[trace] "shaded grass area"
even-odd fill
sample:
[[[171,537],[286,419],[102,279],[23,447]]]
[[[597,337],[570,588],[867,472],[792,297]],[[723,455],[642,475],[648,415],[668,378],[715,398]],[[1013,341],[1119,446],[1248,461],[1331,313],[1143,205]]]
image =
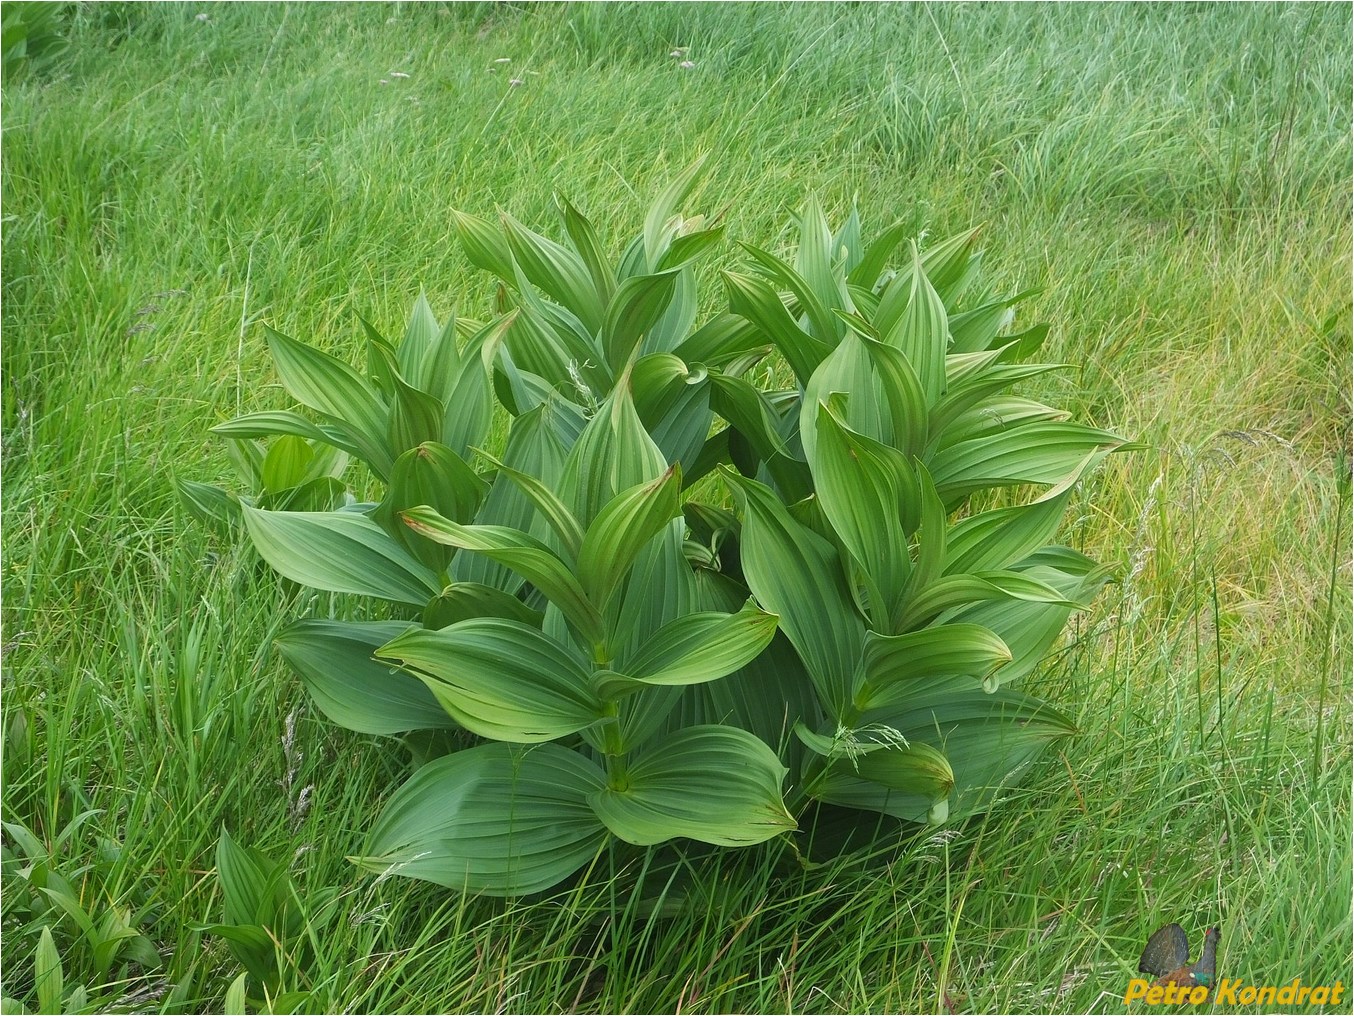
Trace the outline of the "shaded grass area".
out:
[[[25,828],[93,921],[118,912],[162,957],[100,956],[69,915],[52,929],[67,987],[84,984],[90,1011],[217,1008],[240,969],[220,940],[193,930],[222,913],[212,854],[221,828],[292,865],[303,897],[339,894],[313,914],[311,956],[284,964],[282,983],[330,1011],[1117,1011],[1146,935],[1165,921],[1222,926],[1222,970],[1255,983],[1347,979],[1351,960],[1349,449],[1351,13],[1341,6],[550,5],[211,6],[82,6],[61,64],[6,88],[3,143],[4,821]],[[1065,707],[1082,729],[985,820],[901,843],[872,860],[801,869],[783,845],[690,860],[686,915],[652,922],[603,859],[584,887],[545,902],[462,901],[435,887],[362,877],[346,860],[408,764],[400,745],[335,730],[313,713],[269,642],[292,616],[351,610],[344,598],[285,590],[236,541],[203,531],[176,506],[170,476],[222,482],[230,469],[208,426],[237,412],[285,405],[264,350],[260,321],[358,359],[357,312],[392,330],[422,286],[437,309],[481,313],[492,293],[459,253],[447,209],[490,213],[496,204],[555,236],[551,193],[567,191],[615,249],[663,180],[707,150],[713,167],[695,210],[727,208],[731,236],[774,249],[788,240],[787,214],[812,187],[838,217],[856,196],[868,230],[898,220],[936,237],[979,223],[998,288],[1043,287],[1021,320],[1052,320],[1051,356],[1074,365],[1045,391],[1093,422],[1145,440],[1149,450],[1111,459],[1077,497],[1065,537],[1122,572],[1030,689]],[[35,899],[5,878],[3,993],[34,1009]],[[713,275],[702,290],[707,310],[723,301]]]

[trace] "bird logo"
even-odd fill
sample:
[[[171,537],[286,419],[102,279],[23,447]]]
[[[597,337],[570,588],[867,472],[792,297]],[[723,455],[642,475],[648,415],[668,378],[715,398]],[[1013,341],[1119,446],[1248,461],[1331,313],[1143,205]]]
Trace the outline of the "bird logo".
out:
[[[1220,935],[1216,927],[1207,929],[1201,955],[1195,963],[1189,964],[1189,939],[1180,924],[1171,923],[1162,927],[1151,935],[1139,961],[1138,971],[1158,976],[1154,984],[1158,986],[1176,985],[1181,987],[1212,986],[1216,973],[1216,950]]]

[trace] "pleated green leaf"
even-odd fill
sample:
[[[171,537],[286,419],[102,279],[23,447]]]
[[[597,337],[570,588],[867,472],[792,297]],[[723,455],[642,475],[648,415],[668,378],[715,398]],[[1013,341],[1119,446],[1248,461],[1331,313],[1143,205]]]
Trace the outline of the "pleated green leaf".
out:
[[[701,363],[736,375],[737,371],[727,371],[727,363],[751,355],[765,355],[770,349],[763,331],[742,315],[725,312],[717,315],[686,337],[673,351],[684,362],[692,364]]]
[[[1031,762],[1056,741],[1076,733],[1076,727],[1066,716],[1037,699],[1006,688],[990,694],[970,686],[963,680],[935,683],[929,691],[913,697],[906,705],[866,714],[865,721],[886,725],[914,745],[927,744],[943,752],[954,774],[954,789],[947,805],[951,821],[987,809],[1003,790],[1015,786]],[[898,817],[924,820],[924,816],[903,814]]]
[[[446,446],[430,441],[404,452],[395,462],[385,496],[371,517],[390,532],[428,567],[440,573],[448,566],[452,551],[446,546],[430,542],[411,531],[398,514],[409,508],[426,505],[448,518],[463,523],[472,520],[490,488],[462,458]]]
[[[976,490],[1027,483],[1058,483],[1078,466],[1089,453],[1098,450],[1110,450],[1124,445],[1124,439],[1113,433],[1079,424],[1038,420],[969,439],[939,450],[932,456],[929,465],[936,487],[947,503],[953,503]]]
[[[570,559],[575,561],[583,543],[584,533],[583,528],[570,510],[545,483],[530,474],[514,469],[481,449],[475,449],[480,456],[493,464],[497,471],[520,489],[550,526]]]
[[[989,629],[976,624],[950,623],[894,636],[867,632],[860,678],[854,700],[855,709],[862,712],[887,706],[905,705],[916,684],[928,678],[964,675],[983,681],[1012,659],[1012,653],[1003,640]]]
[[[810,462],[819,504],[843,544],[872,583],[874,594],[882,598],[874,607],[882,613],[878,626],[885,626],[906,589],[912,567],[907,534],[916,530],[920,522],[921,492],[915,471],[900,451],[851,430],[825,405],[819,404],[815,452]]]
[[[360,594],[420,606],[442,589],[438,577],[370,518],[355,512],[271,512],[242,506],[246,528],[258,553],[268,564],[284,576],[303,585],[328,591]]]
[[[475,267],[488,271],[506,282],[513,283],[515,279],[512,254],[507,241],[502,232],[489,221],[467,213],[453,210],[451,214],[466,256]]]
[[[741,243],[742,248],[753,258],[756,269],[772,281],[780,289],[789,291],[795,299],[799,313],[807,320],[809,333],[817,340],[831,347],[841,335],[844,328],[840,320],[832,312],[831,305],[823,299],[824,295],[837,303],[844,303],[844,296],[832,293],[820,294],[811,283],[790,266],[773,255],[751,244]]]
[[[578,556],[578,577],[585,594],[600,610],[605,608],[642,548],[665,527],[670,520],[680,515],[681,471],[673,465],[656,480],[633,487],[620,493],[603,507],[586,532]]]
[[[889,327],[877,322],[883,341],[901,350],[915,371],[929,406],[938,404],[945,391],[945,359],[949,341],[946,308],[928,279],[914,244],[912,249],[913,271],[905,278],[901,276],[890,283],[890,290],[907,286],[908,295],[905,308],[895,324]],[[882,299],[880,317],[884,313]]]
[[[888,410],[890,425],[887,442],[910,457],[919,457],[927,445],[930,435],[926,397],[916,373],[906,356],[895,347],[862,335],[860,339],[871,361]]]
[[[1057,530],[1073,487],[1094,459],[1089,455],[1060,482],[1033,502],[993,510],[972,515],[956,524],[948,535],[944,572],[950,574],[1004,569],[1026,557],[1049,542]]]
[[[456,723],[420,680],[372,659],[374,651],[410,627],[407,622],[345,622],[306,618],[289,626],[274,640],[283,657],[299,676],[317,707],[327,718],[343,727],[364,733],[389,735],[414,730],[457,727]]]
[[[701,725],[687,728],[652,745],[629,769],[620,786],[610,785],[591,794],[589,800],[598,816],[612,833],[629,843],[645,846],[683,837],[717,845],[736,846],[755,844],[795,828],[795,822],[785,809],[780,790],[786,771],[773,751],[752,734],[734,727]]]
[[[363,457],[380,476],[387,476],[395,458],[387,444],[387,408],[376,390],[352,368],[336,358],[268,328],[268,341],[277,371],[285,388],[302,405],[346,423]]]
[[[816,195],[810,192],[797,218],[800,229],[800,238],[795,257],[795,270],[813,296],[818,306],[830,317],[834,311],[851,309],[851,302],[847,291],[844,265],[833,266],[838,262],[839,249]],[[835,320],[828,324],[829,330],[823,337],[840,338],[842,325]]]
[[[747,500],[742,533],[742,565],[749,587],[762,607],[780,616],[780,626],[800,654],[827,709],[838,714],[848,701],[864,638],[864,626],[855,609],[837,553],[829,543],[794,520],[771,491],[759,483],[725,472]]]
[[[652,685],[690,685],[722,678],[748,664],[766,648],[776,632],[778,618],[759,609],[750,599],[737,613],[702,611],[679,617],[665,625],[626,663],[625,676]]]
[[[661,317],[673,299],[677,280],[677,270],[672,270],[658,274],[634,276],[621,283],[607,306],[601,328],[601,345],[607,361],[615,371],[621,371],[629,361],[639,344],[641,338]]]
[[[590,726],[604,716],[603,704],[593,690],[586,664],[574,651],[531,626],[515,620],[487,617],[464,621],[436,631],[410,628],[376,651],[376,658],[394,661],[423,681],[446,711],[463,726],[482,737],[518,743],[533,743],[555,739]]]
[[[900,630],[924,624],[942,612],[979,601],[1012,599],[1074,607],[1081,606],[1065,598],[1059,590],[1025,573],[1010,571],[988,571],[983,573],[946,575],[918,591],[908,602],[899,623]]]
[[[563,196],[556,194],[556,200],[562,214],[567,232],[576,251],[588,270],[598,297],[604,306],[610,303],[616,287],[616,274],[606,256],[601,242],[591,222]]]
[[[396,375],[394,379],[394,397],[389,416],[388,441],[391,453],[397,457],[404,452],[427,442],[438,441],[442,438],[445,408],[439,400],[407,383],[402,376]]]
[[[215,486],[179,478],[175,478],[174,482],[176,491],[181,501],[196,518],[210,524],[231,524],[239,520],[241,511],[241,503],[239,498]]]
[[[590,525],[604,506],[621,492],[656,479],[668,469],[669,465],[662,453],[639,419],[630,390],[630,379],[623,377],[612,393],[585,426],[566,459],[559,487],[563,500],[572,506],[576,518],[586,527]]]
[[[951,383],[945,397],[931,412],[929,422],[931,434],[939,435],[978,403],[1020,381],[1066,367],[1061,364],[1015,364],[989,363],[970,377]],[[989,352],[984,357],[996,355]],[[951,356],[950,362],[959,358]]]
[[[945,752],[919,741],[886,744],[882,749],[867,751],[853,758],[839,758],[829,762],[810,784],[810,794],[816,799],[841,806],[877,812],[913,821],[941,822],[949,815],[946,802],[954,787],[956,778]]]
[[[701,155],[688,167],[670,181],[663,189],[650,207],[645,218],[642,237],[642,249],[645,267],[649,270],[656,269],[668,248],[674,228],[670,222],[690,195],[704,173],[706,155]]]
[[[760,459],[767,460],[776,455],[788,455],[789,451],[781,432],[781,421],[766,395],[744,378],[731,376],[718,372],[711,372],[712,395],[711,400],[712,408],[746,438]]]
[[[504,744],[487,744],[446,755],[420,768],[391,798],[372,831],[363,856],[351,859],[365,870],[425,880],[468,893],[508,896],[537,892],[551,888],[589,862],[605,843],[607,833],[586,800],[603,782],[602,772],[587,758],[555,744],[542,744],[526,749]]]
[[[443,329],[427,300],[426,293],[421,290],[409,317],[404,337],[397,352],[397,360],[400,372],[407,381],[416,387],[424,380],[421,372],[424,359],[438,341]]]
[[[1065,605],[1013,599],[984,601],[945,615],[946,623],[975,623],[991,629],[1006,642],[1012,654],[1012,661],[994,674],[998,681],[1006,683],[1018,680],[1033,672],[1055,643],[1075,608]],[[1046,565],[1022,567],[1022,574],[1058,589],[1069,602],[1088,605],[1107,579],[1107,568],[1093,568],[1079,575]]]
[[[814,462],[819,404],[832,402],[839,395],[839,410],[845,424],[857,432],[883,442],[891,440],[891,421],[873,365],[873,361],[859,335],[849,332],[817,367],[805,385],[803,396],[798,405],[799,433],[805,459]]]
[[[833,346],[803,330],[794,320],[774,288],[761,279],[736,273],[723,272],[732,312],[752,322],[780,351],[801,383],[806,383],[817,367],[831,352]]]
[[[1029,298],[1039,294],[1042,290],[1030,289],[1005,299],[990,302],[972,310],[954,316],[950,323],[953,352],[960,353],[988,349],[1000,344],[997,337],[1015,317],[1011,308]]]
[[[515,596],[495,587],[468,581],[452,582],[438,597],[428,602],[423,615],[424,627],[433,630],[444,628],[461,621],[482,617],[497,617],[515,620],[536,628],[542,627],[543,617],[541,612],[530,607]]]
[[[886,229],[866,247],[858,263],[848,271],[848,283],[873,291],[894,253],[907,235],[908,228],[905,223],[900,222],[892,225]]]
[[[332,426],[316,425],[298,414],[288,411],[265,411],[244,415],[211,428],[211,433],[236,439],[249,439],[270,437],[277,435],[293,435],[314,441],[329,444],[355,454],[360,454],[359,446],[352,439],[349,431]]]
[[[527,280],[575,315],[590,333],[596,334],[603,321],[603,306],[587,266],[575,252],[529,229],[508,214],[501,216],[511,255]]]
[[[533,585],[563,612],[585,638],[594,643],[600,643],[602,636],[602,618],[566,564],[544,543],[522,531],[501,526],[485,525],[463,526],[443,517],[429,507],[417,507],[400,513],[406,523],[417,532],[439,543],[477,552],[510,568]]]

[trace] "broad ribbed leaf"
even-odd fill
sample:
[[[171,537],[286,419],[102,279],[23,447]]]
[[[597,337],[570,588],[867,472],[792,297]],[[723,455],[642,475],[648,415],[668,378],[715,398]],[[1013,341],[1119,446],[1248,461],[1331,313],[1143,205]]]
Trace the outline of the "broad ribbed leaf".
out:
[[[371,734],[394,734],[408,731],[458,726],[419,680],[372,659],[373,652],[409,627],[408,622],[346,622],[307,618],[290,625],[275,640],[283,657],[301,678],[317,707],[332,721],[348,729]]]
[[[975,624],[951,623],[895,636],[867,632],[860,681],[854,699],[855,708],[861,712],[888,706],[906,704],[917,682],[930,678],[964,675],[983,680],[1011,660],[1011,651],[993,631]]]
[[[673,351],[685,363],[701,363],[724,370],[729,362],[751,355],[768,353],[770,349],[762,330],[744,316],[725,312],[712,318],[680,343]]]
[[[775,256],[751,244],[741,243],[742,248],[753,258],[755,269],[765,276],[780,290],[788,290],[797,304],[797,311],[807,323],[807,331],[817,339],[829,345],[835,344],[842,332],[842,324],[812,285],[795,270]],[[845,299],[838,296],[839,302]]]
[[[424,682],[451,716],[472,732],[496,740],[527,744],[551,740],[579,731],[603,717],[603,704],[591,688],[589,669],[573,651],[529,625],[508,619],[486,617],[461,622],[437,631],[411,628],[376,651],[377,658],[394,661]]]
[[[200,520],[207,523],[228,524],[236,522],[240,517],[241,499],[217,487],[207,484],[176,478],[174,484],[181,502]]]
[[[912,457],[920,456],[928,441],[928,416],[925,396],[918,378],[912,366],[900,350],[861,334],[860,340],[870,358],[887,406],[891,425],[888,443]]]
[[[509,215],[503,214],[502,219],[511,255],[528,281],[578,317],[588,331],[595,334],[602,324],[603,306],[586,265],[576,253],[529,229]]]
[[[590,795],[589,801],[604,824],[619,838],[637,845],[652,845],[682,836],[716,845],[739,846],[761,842],[796,827],[782,801],[780,788],[786,771],[773,751],[753,735],[737,728],[720,726],[696,726],[678,732],[651,746],[629,769],[620,786],[610,785]]]
[[[754,660],[770,642],[777,628],[777,616],[758,609],[750,599],[737,613],[702,611],[679,617],[661,628],[625,665],[626,676],[648,684],[661,685],[687,685],[701,683],[724,677]]]
[[[1059,483],[1033,502],[993,510],[970,516],[957,523],[948,534],[944,572],[948,574],[1004,569],[1022,560],[1051,540],[1057,529],[1072,489],[1093,460],[1092,456],[1085,459]]]
[[[838,715],[848,701],[864,638],[864,626],[855,609],[838,556],[830,544],[791,518],[774,494],[762,484],[725,472],[747,498],[742,533],[742,564],[746,580],[761,606],[780,617],[780,626],[800,654],[828,711]]]
[[[351,859],[367,871],[421,879],[469,893],[508,896],[547,890],[589,862],[601,848],[608,835],[586,800],[603,782],[602,772],[585,757],[557,745],[544,744],[525,749],[503,744],[488,744],[450,754],[423,766],[392,796],[370,836],[364,856]]]
[[[860,336],[850,331],[818,366],[805,385],[803,397],[798,405],[799,431],[805,459],[814,462],[819,404],[829,402],[839,392],[843,397],[841,412],[844,423],[857,432],[886,443],[891,439],[891,422],[871,358]]]
[[[655,269],[668,248],[672,231],[670,221],[686,200],[703,174],[706,156],[702,154],[698,159],[668,183],[648,210],[645,218],[643,234],[643,251],[645,264],[651,270]]]
[[[568,508],[545,483],[531,475],[512,468],[486,452],[476,448],[479,455],[494,465],[498,472],[518,487],[547,521],[571,560],[576,560],[583,543],[584,533],[581,525]]]
[[[575,439],[582,412],[572,403],[556,396],[514,419],[502,457],[505,464],[557,487],[568,447]],[[541,538],[549,537],[549,528],[532,503],[515,484],[495,481],[475,520],[477,524],[498,525],[530,532]],[[451,575],[454,580],[480,582],[516,595],[523,583],[521,577],[504,566],[477,553],[461,553],[452,558]]]
[[[423,626],[434,631],[462,621],[483,617],[497,617],[515,620],[539,629],[542,625],[543,614],[526,605],[522,600],[498,588],[475,582],[459,581],[451,583],[438,597],[428,602],[423,615]]]
[[[848,274],[858,265],[864,255],[864,246],[861,240],[861,225],[858,206],[854,198],[847,220],[833,236],[830,250],[833,261],[841,257],[844,272]]]
[[[988,303],[973,310],[953,316],[950,323],[953,352],[960,353],[990,349],[997,343],[998,335],[1014,318],[1013,306],[1039,293],[1039,289],[1031,289],[1008,298]]]
[[[699,367],[690,370],[673,354],[662,352],[645,354],[635,362],[632,372],[632,391],[636,413],[666,462],[682,465],[685,474],[687,465],[697,460],[713,422],[713,414],[710,407],[711,389],[706,371]],[[657,364],[658,359],[681,367],[675,375]],[[684,475],[684,483],[691,481]]]
[[[762,460],[767,460],[778,454],[787,456],[790,452],[780,431],[781,421],[765,393],[743,378],[713,372],[709,375],[713,387],[711,401],[712,408],[747,439]]]
[[[888,325],[878,319],[884,315],[883,300],[876,322],[884,342],[901,350],[915,371],[930,407],[936,405],[945,392],[945,359],[949,341],[945,306],[929,281],[921,264],[921,258],[914,245],[912,250],[913,270],[905,280],[901,275],[890,284],[889,290],[904,286],[908,286],[908,298],[904,309],[896,324]],[[885,301],[891,295],[886,290]]]
[[[869,751],[854,758],[839,758],[827,764],[823,772],[811,781],[809,793],[816,799],[842,806],[878,812],[907,820],[922,822],[943,822],[949,812],[945,802],[955,786],[955,775],[946,754],[931,745],[915,741],[890,744],[881,750]]]
[[[426,392],[441,404],[445,404],[469,360],[478,358],[478,350],[473,340],[466,343],[466,352],[463,357],[460,345],[460,324],[453,309],[440,331],[428,344],[416,363],[411,362],[409,367],[401,372],[412,385]]]
[[[1076,733],[1076,727],[1068,718],[1039,700],[1005,688],[991,694],[967,686],[967,678],[952,682],[935,684],[930,691],[913,698],[905,706],[868,713],[865,720],[890,726],[914,745],[928,744],[943,751],[954,774],[954,790],[949,801],[949,818],[958,819],[980,811],[991,805],[1000,791],[1016,785],[1028,765],[1054,741]]]
[[[931,411],[929,419],[930,432],[938,436],[970,409],[986,398],[1001,391],[1022,380],[1065,367],[1061,364],[1012,364],[990,363],[972,376],[951,384],[945,398]],[[952,362],[957,357],[949,357]]]
[[[618,372],[624,368],[639,344],[640,339],[662,316],[673,298],[677,279],[677,270],[671,270],[664,273],[631,277],[620,284],[606,309],[601,329],[601,344],[608,363]]]
[[[868,290],[874,290],[888,263],[907,234],[907,226],[900,222],[889,227],[866,248],[858,263],[848,271],[848,282]]]
[[[499,318],[475,332],[465,343],[465,354],[456,367],[456,372],[441,389],[430,387],[430,391],[439,398],[446,398],[440,441],[464,457],[469,457],[470,449],[483,443],[489,433],[494,407],[490,388],[489,369],[484,362],[486,354],[492,363],[493,352],[515,320],[515,313]]]
[[[1079,424],[1036,421],[978,438],[963,441],[938,451],[929,463],[934,482],[943,499],[950,505],[973,491],[991,487],[1030,483],[1057,483],[1075,469],[1089,453],[1100,449],[1111,450],[1124,444],[1124,439],[1112,433]]]
[[[261,476],[265,493],[277,493],[296,486],[308,479],[308,467],[315,455],[310,445],[305,439],[293,435],[283,435],[270,443],[261,467]]]
[[[395,393],[389,416],[388,440],[391,453],[397,457],[401,454],[426,442],[438,441],[442,437],[445,409],[441,402],[427,393],[414,388],[398,375],[394,379]]]
[[[513,259],[507,241],[502,232],[489,221],[467,213],[453,210],[451,215],[467,257],[475,267],[488,271],[506,282],[514,283]]]
[[[773,287],[761,279],[735,273],[723,272],[732,312],[745,318],[757,326],[780,351],[801,383],[806,383],[817,367],[832,351],[832,346],[800,328]]]
[[[677,466],[672,466],[656,480],[635,486],[620,493],[602,508],[586,532],[578,556],[578,574],[581,586],[588,597],[599,609],[604,609],[617,589],[620,581],[630,568],[640,550],[674,518],[680,515],[681,472]]]
[[[525,532],[500,526],[482,525],[462,526],[425,507],[418,507],[401,513],[406,523],[417,532],[437,542],[477,552],[512,569],[533,585],[563,612],[585,638],[594,643],[600,642],[602,637],[601,617],[565,563],[545,544]]]
[[[880,627],[886,626],[911,574],[911,560],[907,534],[915,531],[920,523],[921,491],[914,469],[900,451],[851,430],[825,405],[819,404],[815,453],[810,462],[820,506],[840,539],[870,579],[882,602],[872,605],[881,612]]]
[[[1019,396],[1003,394],[984,399],[960,414],[947,424],[946,430],[932,436],[933,451],[945,450],[964,441],[980,441],[986,437],[1007,432],[1015,428],[1039,421],[1063,422],[1070,418],[1071,413]]]
[[[371,323],[359,315],[359,319],[366,333],[367,373],[371,382],[382,395],[388,399],[394,394],[394,377],[400,373],[398,358],[393,347],[375,328]]]
[[[259,555],[280,574],[306,586],[329,591],[361,594],[421,606],[441,589],[439,578],[370,518],[355,512],[271,512],[243,506],[246,528]]]
[[[560,481],[561,498],[572,507],[576,518],[587,528],[604,506],[620,492],[656,479],[668,469],[668,463],[638,417],[629,388],[629,379],[623,376],[612,393],[587,424],[568,456]]]
[[[909,601],[898,624],[901,629],[908,629],[925,623],[944,611],[961,607],[980,601],[1013,599],[1075,607],[1081,606],[1065,598],[1059,590],[1024,573],[1009,571],[989,571],[975,574],[947,575],[920,589]]]
[[[380,476],[388,475],[394,456],[388,446],[386,436],[388,411],[377,392],[351,367],[336,358],[268,328],[268,341],[278,373],[286,390],[303,405],[345,423],[350,429],[362,456]]]
[[[696,218],[685,224],[690,231],[680,233],[674,237],[665,253],[660,257],[656,267],[660,271],[689,266],[721,243],[725,232],[725,226],[715,226],[706,230],[695,228]]]
[[[417,386],[423,379],[421,374],[422,364],[428,352],[438,340],[442,332],[442,327],[427,300],[425,292],[420,291],[407,323],[405,335],[396,354],[400,373],[411,384]]]
[[[440,574],[447,566],[452,554],[445,546],[429,542],[412,533],[399,517],[399,512],[425,504],[453,521],[465,523],[472,519],[489,490],[488,486],[463,459],[450,449],[435,442],[427,442],[402,454],[395,463],[385,497],[371,517],[390,532],[427,566]]]
[[[1009,645],[1013,660],[994,675],[1002,683],[1017,681],[1032,672],[1044,658],[1064,628],[1074,608],[1067,606],[1022,600],[1007,599],[986,601],[944,616],[946,624],[966,622],[980,624],[996,632]],[[1059,590],[1067,600],[1087,606],[1106,581],[1107,569],[1095,568],[1084,574],[1073,574],[1054,567],[1038,565],[1022,569],[1022,573]]]
[[[236,439],[262,438],[277,435],[294,435],[311,440],[332,445],[354,453],[359,453],[357,446],[345,432],[341,432],[332,427],[318,426],[298,414],[288,411],[266,411],[247,414],[211,428],[211,433]]]
[[[817,306],[831,315],[833,311],[850,309],[850,301],[847,293],[844,271],[834,270],[833,265],[838,256],[838,250],[834,247],[832,233],[817,197],[810,192],[798,217],[800,237],[795,260],[795,270],[813,296]],[[827,323],[829,330],[824,337],[840,338],[841,328],[839,321]]]
[[[616,274],[606,256],[602,245],[591,222],[562,195],[555,196],[562,214],[567,232],[576,251],[588,270],[598,297],[604,306],[610,303],[616,287]]]

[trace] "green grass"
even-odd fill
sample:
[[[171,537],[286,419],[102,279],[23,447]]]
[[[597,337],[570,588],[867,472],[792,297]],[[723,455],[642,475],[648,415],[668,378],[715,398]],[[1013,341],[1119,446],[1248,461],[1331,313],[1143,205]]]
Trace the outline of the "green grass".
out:
[[[3,820],[30,830],[95,924],[120,909],[161,955],[161,963],[101,962],[71,916],[53,928],[66,987],[85,986],[87,1011],[219,1010],[241,969],[220,939],[194,930],[223,916],[213,854],[220,829],[292,865],[302,900],[337,899],[311,908],[312,956],[283,966],[284,987],[309,992],[310,1011],[1117,1011],[1147,934],[1178,919],[1195,940],[1220,921],[1222,973],[1255,982],[1351,980],[1350,300],[1351,14],[1345,5],[901,6],[122,5],[80,6],[62,59],[5,87],[3,140]],[[490,213],[497,204],[552,235],[551,192],[565,190],[616,246],[666,177],[708,150],[712,168],[699,205],[729,208],[730,235],[775,248],[788,240],[787,212],[813,187],[836,216],[857,196],[868,228],[900,219],[937,237],[980,222],[997,287],[1043,287],[1021,320],[1052,320],[1051,355],[1077,368],[1049,386],[1083,418],[1148,442],[1149,450],[1112,458],[1078,495],[1065,537],[1123,572],[1030,687],[1074,714],[1084,734],[1048,756],[996,812],[951,832],[908,840],[868,862],[800,869],[779,845],[691,860],[692,905],[678,918],[652,921],[604,858],[584,886],[547,902],[464,901],[434,886],[364,876],[346,861],[409,762],[401,746],[329,727],[270,647],[271,634],[300,612],[350,609],[344,599],[285,591],[235,540],[203,531],[176,503],[170,476],[226,481],[229,463],[206,428],[245,409],[282,407],[259,322],[357,358],[356,312],[393,329],[423,286],[437,308],[480,312],[492,292],[460,255],[447,209]],[[3,994],[34,1010],[37,945],[21,878],[4,879]]]

